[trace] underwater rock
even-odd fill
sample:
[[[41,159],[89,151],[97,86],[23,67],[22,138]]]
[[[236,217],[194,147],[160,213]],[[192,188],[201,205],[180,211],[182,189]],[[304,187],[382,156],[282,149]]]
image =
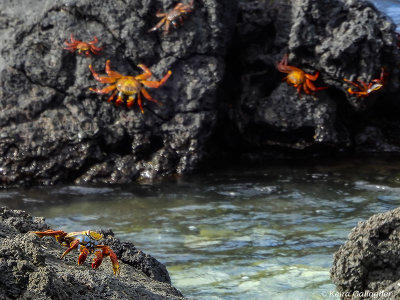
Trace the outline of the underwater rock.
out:
[[[239,14],[232,46],[228,54],[226,77],[224,83],[228,92],[224,102],[220,104],[217,130],[214,139],[227,149],[239,149],[240,153],[284,151],[290,156],[308,149],[322,155],[328,148],[334,151],[351,150],[356,148],[365,152],[398,151],[399,142],[394,139],[394,134],[400,130],[398,96],[394,93],[399,90],[399,67],[400,62],[394,23],[368,1],[360,0],[313,0],[295,1],[279,0],[267,1],[243,0],[239,3]],[[325,90],[316,92],[312,95],[307,95],[302,91],[299,96],[295,88],[282,80],[287,75],[278,71],[276,65],[286,53],[289,57],[288,64],[299,67],[311,75],[319,70],[320,76],[314,84],[318,87],[330,87]],[[346,90],[351,86],[342,79],[368,81],[380,77],[382,66],[388,74],[384,87],[365,98],[358,98],[349,94]],[[371,126],[380,127],[384,136],[376,144],[376,148],[363,148],[355,137]]]
[[[110,260],[107,256],[98,269],[94,270],[90,266],[92,255],[89,255],[87,261],[81,266],[77,265],[78,252],[72,251],[64,259],[60,259],[60,255],[66,250],[54,238],[46,237],[41,239],[30,231],[42,231],[50,228],[45,223],[43,218],[34,218],[22,211],[8,209],[3,206],[0,210],[0,294],[7,299],[146,299],[184,299],[181,293],[171,285],[168,273],[165,267],[149,255],[137,250],[132,244],[120,241],[109,235],[106,240],[116,253],[120,264],[120,276],[114,276]],[[105,234],[113,233],[109,231]]]
[[[141,178],[152,178],[164,175],[188,173],[195,169],[204,154],[205,143],[215,123],[218,84],[222,79],[225,66],[224,56],[234,28],[237,3],[231,0],[213,0],[195,1],[193,10],[178,28],[171,26],[169,34],[164,37],[162,31],[148,32],[159,20],[155,15],[158,10],[162,11],[174,7],[175,1],[53,0],[5,0],[0,3],[0,179],[4,186],[26,184],[53,184],[59,182],[98,183],[128,183]],[[107,86],[96,81],[89,70],[89,63],[103,77],[106,59],[111,60],[111,69],[125,75],[138,75],[142,72],[136,65],[145,63],[153,73],[151,80],[160,80],[168,70],[172,70],[172,75],[164,85],[157,89],[147,89],[151,96],[161,102],[160,106],[143,98],[144,114],[140,113],[137,103],[130,109],[107,102],[109,95],[100,95],[89,91],[89,87],[103,88]],[[96,46],[104,48],[98,55],[84,56],[64,50],[64,41],[69,39],[72,32],[76,40],[91,41],[96,36],[99,40]]]

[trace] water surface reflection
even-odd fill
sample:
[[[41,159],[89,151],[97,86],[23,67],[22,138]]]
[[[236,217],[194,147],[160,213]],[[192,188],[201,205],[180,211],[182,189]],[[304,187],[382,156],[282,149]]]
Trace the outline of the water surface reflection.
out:
[[[357,223],[378,212],[384,212],[399,206],[400,174],[400,164],[392,161],[376,160],[368,161],[354,160],[315,165],[297,165],[252,167],[244,166],[173,182],[167,181],[152,185],[133,184],[128,186],[106,187],[93,187],[71,186],[1,191],[0,204],[15,208],[22,208],[37,216],[44,216],[53,227],[71,231],[93,228],[112,228],[119,238],[132,241],[136,246],[151,254],[167,265],[174,285],[186,295],[199,299],[324,299],[324,293],[336,290],[329,280],[329,269],[332,263],[332,255]]]

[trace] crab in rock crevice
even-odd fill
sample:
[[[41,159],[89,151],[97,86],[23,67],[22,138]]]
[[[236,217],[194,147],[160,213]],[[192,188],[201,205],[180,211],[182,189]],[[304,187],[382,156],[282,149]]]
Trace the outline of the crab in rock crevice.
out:
[[[289,84],[294,86],[297,90],[299,95],[303,89],[306,94],[313,94],[311,93],[329,88],[327,87],[316,87],[313,83],[313,81],[316,81],[319,75],[318,71],[313,75],[306,73],[301,69],[294,66],[287,65],[288,56],[289,55],[285,54],[281,61],[277,65],[277,69],[281,72],[289,74],[283,79]]]
[[[357,82],[353,81],[351,81],[345,78],[343,79],[345,82],[350,84],[357,88],[357,90],[353,90],[351,86],[347,89],[348,93],[355,96],[360,98],[364,98],[368,96],[372,93],[381,89],[384,85],[385,80],[388,74],[385,72],[384,68],[381,68],[381,72],[380,77],[381,78],[373,79],[368,83],[365,82],[357,78]]]

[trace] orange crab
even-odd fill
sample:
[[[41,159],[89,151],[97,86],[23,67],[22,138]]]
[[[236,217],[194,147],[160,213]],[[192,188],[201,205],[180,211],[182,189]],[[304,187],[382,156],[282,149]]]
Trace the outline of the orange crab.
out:
[[[103,49],[94,45],[94,44],[98,43],[98,39],[95,35],[92,42],[85,42],[77,40],[75,40],[73,35],[72,32],[70,36],[71,42],[69,42],[65,39],[65,43],[67,47],[63,48],[70,51],[71,52],[75,52],[73,51],[77,50],[78,54],[84,53],[88,57],[90,56],[90,52],[96,55]]]
[[[164,32],[163,35],[165,35],[169,32],[170,24],[171,23],[176,27],[178,26],[177,21],[179,21],[181,25],[182,23],[183,25],[183,20],[186,15],[193,11],[194,7],[194,0],[191,1],[191,2],[187,4],[179,3],[172,9],[170,11],[163,13],[157,12],[156,15],[158,18],[162,18],[154,27],[149,30],[149,32],[158,30],[165,22],[164,28]]]
[[[123,95],[129,96],[127,102],[127,107],[131,107],[134,103],[136,96],[138,104],[142,113],[144,113],[142,105],[141,94],[149,101],[161,104],[160,102],[150,96],[144,87],[158,88],[166,82],[172,73],[169,69],[168,73],[159,81],[147,81],[153,75],[149,68],[142,64],[137,65],[145,72],[137,76],[125,76],[115,71],[112,71],[110,67],[110,60],[107,60],[105,70],[108,76],[101,77],[96,73],[91,64],[89,67],[95,79],[102,83],[110,83],[113,84],[102,89],[89,88],[92,91],[101,94],[106,94],[112,91],[114,91],[107,101],[110,103],[118,92],[118,96],[116,100],[116,104],[119,105],[123,102]]]
[[[277,65],[277,69],[281,72],[289,74],[283,79],[287,81],[287,83],[292,85],[297,88],[298,94],[299,92],[299,96],[302,88],[306,94],[310,94],[316,91],[327,89],[327,87],[316,87],[311,81],[316,81],[319,75],[318,71],[313,75],[306,73],[300,69],[296,67],[287,64],[288,57],[286,53],[281,61]]]
[[[354,86],[359,90],[357,91],[353,91],[351,87],[346,91],[352,95],[356,95],[356,97],[359,97],[364,98],[370,95],[371,93],[376,91],[380,89],[384,86],[384,82],[387,75],[383,67],[381,70],[380,78],[371,80],[371,82],[367,84],[367,83],[358,79],[357,78],[358,83],[356,82],[351,81],[345,78],[343,80],[348,83]]]
[[[95,269],[99,267],[102,262],[104,256],[109,256],[112,263],[113,271],[116,276],[119,272],[119,265],[116,254],[113,252],[109,246],[103,245],[100,244],[100,240],[104,238],[103,235],[97,232],[90,230],[78,232],[72,232],[68,233],[61,230],[48,230],[41,232],[33,232],[41,238],[45,236],[51,236],[55,238],[57,242],[63,246],[69,248],[62,254],[61,258],[62,258],[74,249],[77,249],[79,245],[80,254],[78,258],[78,265],[82,265],[85,261],[89,253],[93,253],[95,249],[100,249],[95,252],[95,257],[92,263],[92,268]]]

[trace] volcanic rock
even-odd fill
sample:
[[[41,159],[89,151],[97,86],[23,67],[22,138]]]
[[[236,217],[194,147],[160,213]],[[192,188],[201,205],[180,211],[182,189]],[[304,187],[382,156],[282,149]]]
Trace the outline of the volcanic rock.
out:
[[[91,256],[83,265],[77,265],[78,252],[72,251],[64,259],[60,259],[60,255],[66,250],[50,236],[40,239],[33,231],[42,231],[50,228],[45,223],[43,218],[34,218],[22,211],[9,209],[2,207],[0,211],[0,294],[3,299],[155,299],[184,299],[181,293],[170,285],[170,280],[166,267],[152,257],[138,250],[130,243],[122,242],[111,236],[112,232],[108,231],[104,243],[108,243],[117,254],[120,265],[120,276],[114,276],[109,258],[105,258],[99,268],[95,270],[90,267]]]
[[[175,1],[75,0],[4,0],[0,4],[0,179],[4,186],[27,184],[53,184],[59,182],[94,183],[128,183],[138,179],[152,178],[170,174],[181,174],[193,171],[203,156],[205,143],[216,121],[217,84],[222,80],[225,67],[224,57],[236,19],[236,0],[215,0],[195,1],[193,12],[187,15],[182,25],[177,28],[171,27],[170,32],[164,37],[162,32],[148,32],[159,20],[155,15],[158,10],[164,11],[173,8]],[[161,102],[162,106],[144,99],[144,115],[136,105],[132,109],[106,102],[108,95],[100,95],[89,91],[89,87],[103,88],[107,86],[96,81],[89,70],[89,63],[102,77],[107,59],[111,60],[111,69],[125,75],[139,75],[142,71],[136,66],[141,63],[147,65],[153,72],[153,80],[160,80],[168,70],[172,70],[172,75],[166,83],[157,89],[147,89],[151,96]],[[90,41],[97,35],[99,42],[95,45],[104,48],[100,54],[88,57],[64,50],[63,40],[69,40],[71,32],[77,40]]]

